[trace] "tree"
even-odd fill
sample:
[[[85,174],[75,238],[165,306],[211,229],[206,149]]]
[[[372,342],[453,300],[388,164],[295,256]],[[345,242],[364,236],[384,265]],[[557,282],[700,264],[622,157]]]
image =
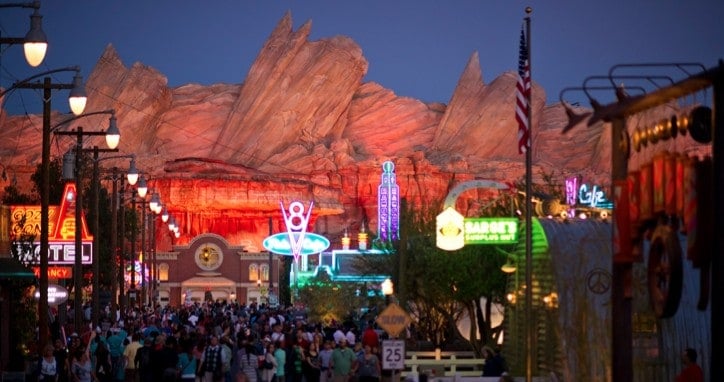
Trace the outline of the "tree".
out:
[[[307,309],[308,319],[312,322],[324,322],[326,325],[333,321],[340,322],[356,319],[356,312],[358,312],[361,305],[361,301],[358,295],[358,286],[355,284],[335,282],[330,279],[329,275],[325,272],[320,272],[315,278],[311,279],[309,283],[299,290],[299,299],[304,302]]]

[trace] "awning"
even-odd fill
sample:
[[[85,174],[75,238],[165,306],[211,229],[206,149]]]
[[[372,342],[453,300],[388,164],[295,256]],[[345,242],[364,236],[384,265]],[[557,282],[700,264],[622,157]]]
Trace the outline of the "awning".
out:
[[[13,258],[0,258],[0,280],[30,280],[35,279],[34,273],[22,264],[17,260]]]

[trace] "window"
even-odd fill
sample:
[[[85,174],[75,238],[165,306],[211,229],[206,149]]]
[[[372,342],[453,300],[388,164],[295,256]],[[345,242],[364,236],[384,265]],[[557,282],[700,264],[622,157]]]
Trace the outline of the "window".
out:
[[[162,263],[158,265],[158,274],[159,272],[158,279],[160,281],[168,281],[169,279],[169,265],[166,263]]]
[[[260,268],[260,272],[261,280],[264,281],[268,281],[269,279],[269,268],[268,264],[261,264]]]
[[[254,263],[253,263],[249,265],[249,280],[251,281],[255,281],[259,280],[259,269],[258,264]]]

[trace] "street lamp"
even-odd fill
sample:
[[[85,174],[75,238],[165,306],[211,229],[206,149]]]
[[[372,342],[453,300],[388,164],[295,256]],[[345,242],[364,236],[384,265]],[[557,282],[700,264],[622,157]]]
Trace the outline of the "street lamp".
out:
[[[107,160],[126,158],[135,158],[134,154],[110,156],[99,158],[99,152],[112,152],[118,150],[103,150],[94,145],[93,150],[93,177],[92,182],[93,214],[92,219],[94,236],[93,259],[93,271],[94,275],[93,282],[93,324],[97,327],[100,316],[100,256],[99,252],[100,244],[100,237],[99,216],[100,212],[99,205],[100,178],[99,162]],[[111,253],[113,254],[115,250],[116,223],[114,215],[111,224]],[[132,171],[136,171],[133,159],[128,170],[131,171],[127,177],[132,179],[133,176]],[[115,204],[115,199],[116,185],[114,180],[113,200],[112,204]],[[113,307],[115,313],[115,304],[111,304]],[[113,265],[113,256],[111,256],[112,262]]]
[[[390,278],[386,278],[381,285],[383,295],[385,296],[385,301],[386,305],[389,305],[391,296],[394,294],[394,285],[391,279]]]
[[[117,254],[119,230],[118,229],[118,216],[119,204],[119,199],[118,183],[121,178],[118,173],[118,168],[113,166],[111,175],[112,187],[111,211],[112,215],[111,222],[111,239],[110,243],[112,258]],[[120,296],[117,302],[121,312],[124,312],[125,303],[123,297],[125,296],[124,291],[124,286],[125,280],[123,276],[125,269],[124,254],[119,255],[119,270],[118,274],[114,274],[112,280],[112,296]],[[138,179],[139,174],[135,164],[135,154],[131,154],[118,157],[127,157],[131,158],[129,168],[126,174],[127,183],[134,186]],[[116,304],[112,309],[112,315],[115,316],[116,310]]]
[[[86,98],[79,67],[75,66],[46,71],[17,82],[6,90],[0,93],[0,97],[15,89],[43,89],[42,146],[41,165],[41,220],[39,280],[39,287],[40,291],[38,313],[38,317],[42,318],[39,324],[39,343],[44,344],[48,342],[48,326],[42,323],[48,315],[48,274],[49,230],[49,195],[50,183],[49,179],[50,167],[51,102],[52,90],[70,89],[69,102],[72,112],[76,115],[81,114],[86,104]],[[76,73],[72,83],[53,83],[50,74],[71,71]],[[42,84],[31,81],[44,76]]]
[[[155,283],[154,278],[156,274],[155,243],[155,216],[160,214],[163,208],[158,193],[154,192],[150,200],[146,201],[145,197],[148,191],[147,182],[144,175],[138,179],[137,193],[140,200],[138,200],[134,197],[132,201],[134,211],[137,204],[141,205],[142,216],[141,245],[141,251],[144,255],[144,260],[142,264],[142,270],[141,287],[143,294],[142,301],[146,302],[148,295],[146,288],[146,282],[145,278],[147,265],[148,261],[152,261],[149,266],[151,274],[151,281]],[[132,234],[133,249],[132,260],[134,265],[131,274],[131,287],[135,295],[135,261],[136,257],[135,248],[135,228]],[[150,223],[151,228],[149,239],[152,243],[146,242],[146,229]],[[151,211],[150,215],[147,214],[146,207]],[[150,289],[156,290],[153,284]],[[147,255],[151,253],[150,257]]]
[[[86,131],[80,126],[74,131],[58,131],[54,133],[58,135],[75,136],[76,140],[74,177],[76,186],[75,205],[75,255],[74,262],[75,268],[74,277],[75,299],[75,309],[74,325],[76,332],[81,332],[82,312],[82,235],[81,214],[82,210],[81,157],[83,150],[83,136],[105,136],[107,145],[111,151],[115,151],[120,139],[120,134],[116,122],[114,109],[83,114],[64,121],[54,126],[51,130],[81,118],[101,114],[111,114],[108,130],[102,131]],[[97,240],[94,244],[92,261],[94,274],[93,307],[93,321],[97,325],[99,310],[98,278],[99,268]],[[94,167],[100,149],[94,145]],[[94,227],[94,240],[98,237],[97,227]]]
[[[24,38],[0,37],[0,45],[5,44],[9,45],[18,44],[23,44],[25,58],[28,64],[32,67],[38,67],[42,62],[46,53],[48,44],[46,36],[42,29],[42,17],[39,12],[40,5],[40,1],[35,1],[24,3],[14,3],[0,4],[0,8],[33,8],[34,12],[30,17],[30,29]]]

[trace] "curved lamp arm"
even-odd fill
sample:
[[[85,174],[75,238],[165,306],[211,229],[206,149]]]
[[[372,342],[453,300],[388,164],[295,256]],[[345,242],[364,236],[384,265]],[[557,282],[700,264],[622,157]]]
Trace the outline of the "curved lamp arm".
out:
[[[12,86],[0,93],[0,97],[16,89],[23,88],[36,88],[40,89],[44,88],[45,84],[40,84],[30,83],[35,79],[52,74],[60,72],[68,72],[72,71],[77,73],[74,77],[72,85],[65,85],[55,84],[55,88],[51,83],[51,88],[64,89],[70,88],[69,101],[69,105],[73,114],[78,115],[82,114],[86,104],[87,98],[79,66],[71,66],[47,71],[35,75],[20,81],[15,82]]]
[[[117,122],[115,115],[115,109],[109,109],[105,110],[80,114],[62,121],[50,128],[51,132],[64,125],[76,120],[95,115],[106,114],[110,114],[109,122],[109,126],[105,133],[107,146],[111,149],[117,148],[120,140],[120,130],[118,129]]]
[[[48,45],[47,37],[42,29],[42,16],[39,12],[40,6],[40,0],[26,3],[10,3],[0,4],[0,8],[33,8],[34,12],[30,17],[30,29],[24,38],[0,38],[0,45],[2,43],[11,45],[16,44],[23,44],[25,58],[28,64],[32,67],[36,67],[40,65],[44,59]]]
[[[127,180],[130,185],[135,185],[139,177],[139,173],[136,167],[135,161],[136,157],[135,154],[127,154],[125,155],[120,155],[104,157],[97,160],[99,162],[106,160],[127,158],[131,159],[128,170],[126,174]]]

